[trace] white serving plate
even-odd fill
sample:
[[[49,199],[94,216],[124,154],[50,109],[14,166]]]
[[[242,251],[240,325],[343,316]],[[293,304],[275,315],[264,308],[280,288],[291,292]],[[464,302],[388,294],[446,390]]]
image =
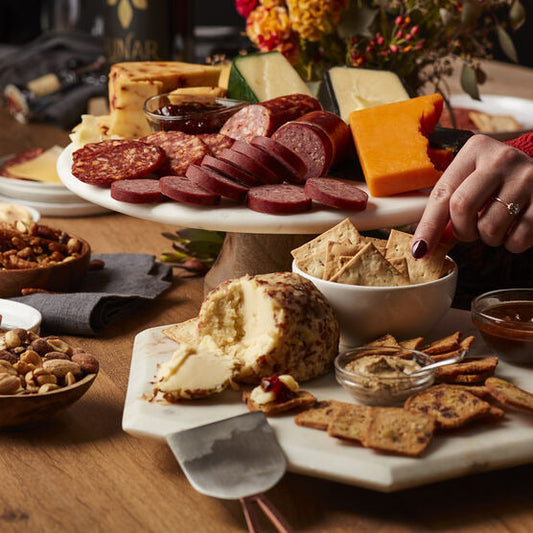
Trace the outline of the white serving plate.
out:
[[[480,472],[515,466],[533,461],[533,416],[509,411],[504,420],[494,424],[479,425],[461,430],[452,435],[435,437],[422,458],[410,458],[383,454],[360,446],[329,437],[326,432],[294,425],[293,414],[270,417],[269,421],[286,455],[289,471],[380,491],[389,492]],[[169,405],[146,401],[142,396],[150,393],[158,364],[169,359],[177,345],[161,333],[162,327],[143,331],[136,336],[133,349],[129,381],[122,421],[123,430],[133,435],[163,439],[167,434],[244,413],[246,409],[237,392],[231,390],[210,399]],[[470,321],[470,312],[452,309],[427,339],[437,339],[458,330],[465,335],[475,334],[477,338],[471,353],[480,355],[489,353]],[[345,401],[354,401],[336,382],[332,371],[329,375],[303,384],[302,388],[311,391],[319,400],[334,399]],[[533,368],[518,367],[500,362],[496,375],[509,379],[519,386],[533,391]]]
[[[36,309],[28,305],[18,302],[5,299],[0,299],[0,314],[2,318],[0,325],[0,329],[8,330],[16,328],[21,328],[39,333],[42,317],[40,312]]]
[[[110,197],[110,189],[95,186],[82,182],[71,174],[73,145],[69,145],[60,155],[58,161],[58,173],[65,186],[82,198],[111,210],[139,218],[193,228],[243,233],[282,234],[311,234],[323,232],[349,216],[360,231],[409,224],[419,219],[427,202],[428,191],[383,198],[369,198],[366,210],[361,212],[346,211],[314,206],[312,211],[294,215],[272,215],[255,212],[244,206],[223,200],[220,206],[214,207],[195,206],[171,201],[158,204],[150,204],[138,205],[117,201]],[[359,184],[364,191],[369,192],[365,184]]]

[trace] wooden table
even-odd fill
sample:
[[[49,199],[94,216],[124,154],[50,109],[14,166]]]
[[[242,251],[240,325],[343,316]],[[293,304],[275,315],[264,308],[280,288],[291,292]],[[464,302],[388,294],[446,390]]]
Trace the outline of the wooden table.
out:
[[[168,447],[159,441],[131,437],[120,429],[134,335],[147,328],[182,321],[197,315],[203,295],[203,278],[183,278],[177,275],[173,288],[136,314],[114,324],[97,338],[65,338],[93,353],[100,361],[101,369],[95,384],[80,401],[51,419],[38,425],[0,433],[0,532],[159,532],[163,531],[217,533],[244,531],[246,527],[239,502],[215,500],[200,494],[190,487]],[[527,533],[533,530],[533,464],[520,467],[481,474],[390,494],[384,494],[314,478],[289,473],[267,494],[299,532],[370,532],[393,533],[435,531],[459,532]],[[85,238],[90,242],[95,253],[120,252],[141,252],[157,255],[170,249],[168,240],[161,236],[162,232],[177,229],[168,225],[135,219],[118,214],[82,218],[43,218],[44,222]],[[67,144],[67,134],[46,125],[19,126],[2,110],[0,116],[0,156],[36,145]],[[532,97],[533,70],[490,64],[489,81],[483,92]],[[265,523],[265,530],[272,531],[272,527]]]

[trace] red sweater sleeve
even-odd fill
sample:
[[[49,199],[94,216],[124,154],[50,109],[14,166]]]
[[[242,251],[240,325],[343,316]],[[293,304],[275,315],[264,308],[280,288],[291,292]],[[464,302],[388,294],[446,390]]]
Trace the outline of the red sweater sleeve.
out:
[[[505,141],[505,143],[519,149],[531,157],[533,157],[533,132],[529,132],[517,138]]]

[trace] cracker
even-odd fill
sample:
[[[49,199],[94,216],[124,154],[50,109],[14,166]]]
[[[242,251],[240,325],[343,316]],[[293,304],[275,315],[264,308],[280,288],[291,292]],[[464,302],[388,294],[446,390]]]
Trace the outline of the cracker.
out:
[[[249,411],[263,411],[267,417],[291,410],[301,409],[315,404],[317,400],[316,397],[309,392],[304,390],[299,390],[295,397],[283,402],[275,401],[262,404],[259,404],[250,399],[251,390],[244,390],[242,396],[243,402],[245,403]]]
[[[339,269],[339,257],[349,256],[350,258],[356,255],[362,248],[364,244],[358,243],[353,243],[349,241],[344,241],[340,242],[334,241],[328,241],[326,248],[324,266],[323,279],[330,280]]]
[[[344,406],[337,410],[327,428],[328,435],[334,437],[352,441],[362,442],[369,422],[369,415],[372,409],[368,406],[354,404],[350,404]]]
[[[440,379],[444,377],[460,375],[461,374],[484,374],[488,372],[494,372],[498,364],[498,357],[494,356],[489,356],[485,357],[473,358],[465,359],[460,362],[443,366],[435,369],[435,375],[436,379]]]
[[[472,393],[443,385],[437,385],[414,394],[407,399],[404,405],[405,410],[426,414],[434,418],[438,429],[447,430],[459,428],[487,413],[491,407],[490,404]]]
[[[168,327],[161,331],[164,335],[178,343],[181,343],[195,345],[198,343],[198,318],[195,317],[188,320]]]
[[[485,400],[490,401],[492,397],[488,388],[484,385],[474,384],[470,385],[464,384],[446,384],[446,386],[459,391],[466,391],[479,397]]]
[[[335,400],[328,400],[324,401],[321,401],[295,415],[294,421],[297,425],[321,430],[325,430],[337,411],[346,405],[351,405],[344,402],[340,402]]]
[[[422,347],[424,342],[424,338],[422,337],[415,337],[417,338],[408,339],[399,342],[399,345],[404,348],[412,350],[418,350]]]
[[[439,381],[443,383],[462,384],[467,384],[474,385],[483,384],[486,379],[494,375],[494,371],[487,371],[471,374],[463,373],[465,374],[448,375],[444,375],[440,376]]]
[[[444,353],[449,352],[453,350],[457,350],[460,346],[459,341],[461,334],[460,330],[453,333],[443,338],[434,341],[422,350],[426,354],[431,356]]]
[[[440,278],[442,270],[442,266],[445,260],[446,252],[444,247],[438,246],[431,256],[416,259],[412,256],[411,247],[412,235],[392,228],[388,238],[385,256],[389,261],[393,258],[403,257],[406,259],[409,275],[410,282],[414,284],[432,281]]]
[[[304,256],[304,255],[294,260],[299,269],[306,273],[318,278],[322,278],[323,276],[325,265],[325,254],[322,253],[322,251],[317,251]]]
[[[533,393],[525,390],[503,379],[495,377],[490,377],[485,381],[485,385],[489,390],[492,396],[503,404],[523,410],[533,412]]]
[[[365,286],[399,286],[408,285],[409,281],[396,269],[395,269],[375,247],[372,243],[367,243],[343,268],[332,277],[330,281],[335,281],[341,283]]]
[[[390,334],[385,334],[363,345],[363,347],[386,346],[399,347],[400,345],[396,338]]]
[[[414,457],[422,455],[432,439],[435,427],[435,419],[427,414],[405,410],[400,407],[373,407],[370,412],[369,422],[362,443],[367,447],[392,453]]]
[[[522,128],[521,124],[512,116],[508,115],[498,115],[490,114],[479,111],[472,110],[467,114],[478,130],[485,132],[493,133],[498,132],[515,131]]]

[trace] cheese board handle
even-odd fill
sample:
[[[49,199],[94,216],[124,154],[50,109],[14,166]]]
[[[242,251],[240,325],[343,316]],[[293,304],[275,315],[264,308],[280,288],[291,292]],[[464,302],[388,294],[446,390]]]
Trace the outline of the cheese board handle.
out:
[[[256,495],[240,499],[248,527],[249,533],[259,533],[260,531],[258,520],[254,510],[252,509],[251,504],[255,501],[261,508],[271,522],[280,533],[294,533],[293,529],[276,507],[268,500],[264,494]]]

